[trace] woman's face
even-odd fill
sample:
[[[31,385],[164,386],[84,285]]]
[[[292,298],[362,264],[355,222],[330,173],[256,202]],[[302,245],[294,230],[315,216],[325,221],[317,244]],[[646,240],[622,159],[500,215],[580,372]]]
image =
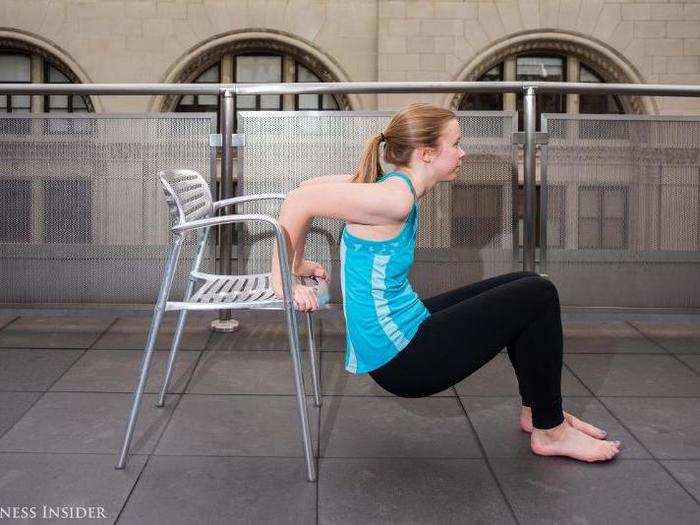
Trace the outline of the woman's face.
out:
[[[450,181],[455,179],[461,164],[461,159],[466,155],[460,146],[461,132],[457,119],[452,119],[445,125],[442,133],[439,139],[435,157],[431,161],[432,167],[440,181]]]

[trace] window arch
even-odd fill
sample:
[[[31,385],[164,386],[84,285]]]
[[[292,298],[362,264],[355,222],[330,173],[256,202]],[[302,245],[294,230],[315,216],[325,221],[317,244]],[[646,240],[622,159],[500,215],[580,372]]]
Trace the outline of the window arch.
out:
[[[603,75],[595,71],[594,66],[581,61],[577,56],[534,50],[523,54],[515,54],[490,68],[477,79],[481,81],[523,81],[544,82],[548,81],[561,82],[605,82]],[[622,102],[618,96],[590,94],[571,95],[555,93],[537,93],[536,98],[536,126],[539,131],[542,113],[608,113],[621,114],[626,112]],[[523,129],[523,94],[490,94],[467,94],[462,97],[458,106],[460,110],[490,110],[517,109],[519,118],[519,129]]]
[[[0,83],[80,83],[80,79],[62,60],[43,49],[26,42],[9,38],[0,38]],[[13,95],[0,95],[0,113],[59,112],[94,112],[94,107],[90,97],[78,95]]]
[[[316,57],[288,43],[270,39],[255,38],[234,41],[214,48],[199,55],[182,69],[176,81],[181,82],[227,83],[240,82],[244,83],[311,82],[334,82],[338,80]],[[237,95],[234,100],[235,110],[327,110],[350,109],[350,103],[346,95],[332,95],[302,94],[300,95]],[[165,111],[218,111],[219,97],[212,95],[165,96],[161,109]]]

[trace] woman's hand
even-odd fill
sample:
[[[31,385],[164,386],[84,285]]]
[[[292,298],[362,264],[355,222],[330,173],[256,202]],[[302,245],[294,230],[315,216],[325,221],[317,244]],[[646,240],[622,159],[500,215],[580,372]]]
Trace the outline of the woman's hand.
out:
[[[328,280],[328,273],[319,263],[312,261],[307,260],[303,260],[298,266],[293,269],[292,273],[297,276],[304,277],[316,277]]]
[[[305,312],[309,312],[319,309],[319,304],[316,291],[313,287],[305,286],[299,283],[296,277],[293,276],[293,280],[292,285],[294,305],[297,310]],[[271,284],[276,297],[279,299],[283,299],[283,289],[281,279],[275,279],[273,278]]]

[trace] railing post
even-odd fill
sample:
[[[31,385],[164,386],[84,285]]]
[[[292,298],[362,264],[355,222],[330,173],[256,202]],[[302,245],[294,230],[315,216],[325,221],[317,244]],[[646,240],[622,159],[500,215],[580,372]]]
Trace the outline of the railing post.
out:
[[[221,199],[233,198],[233,178],[232,139],[234,116],[234,96],[231,90],[226,89],[223,94],[220,106],[219,120],[220,124],[222,153],[221,160]],[[233,224],[225,224],[220,227],[219,236],[220,251],[217,272],[222,275],[231,275],[231,253]],[[229,332],[235,330],[238,325],[236,320],[231,319],[231,310],[219,310],[219,318],[211,323],[212,330],[222,332]]]
[[[536,112],[535,91],[534,87],[526,87],[524,97],[524,131],[525,135],[524,152],[524,185],[525,195],[523,255],[523,271],[535,272],[535,261],[536,239],[535,235],[536,199]]]

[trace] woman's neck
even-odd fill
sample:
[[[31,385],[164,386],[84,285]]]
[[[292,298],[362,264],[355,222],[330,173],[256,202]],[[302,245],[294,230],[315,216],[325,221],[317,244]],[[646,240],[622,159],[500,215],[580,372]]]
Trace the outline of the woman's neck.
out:
[[[396,166],[395,169],[404,173],[410,178],[417,198],[419,199],[433,187],[436,183],[426,173],[421,173],[419,169],[413,168],[409,166]]]

